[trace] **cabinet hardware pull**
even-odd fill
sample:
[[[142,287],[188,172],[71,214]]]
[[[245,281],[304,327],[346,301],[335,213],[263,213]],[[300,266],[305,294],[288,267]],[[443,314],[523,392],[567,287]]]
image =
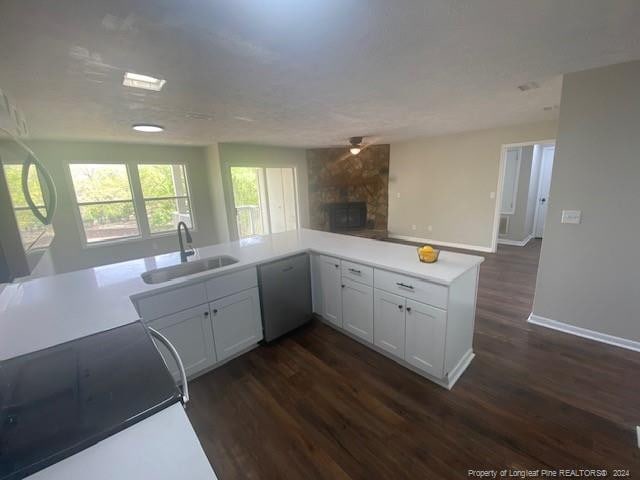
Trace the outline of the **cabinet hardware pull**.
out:
[[[207,311],[205,311],[204,314],[205,317],[209,316],[209,312]]]
[[[218,310],[216,309],[215,310],[214,308],[213,313],[215,316],[218,312]]]
[[[343,288],[345,288],[345,285],[343,284],[340,286]]]
[[[350,268],[348,270],[353,273],[360,275],[361,273],[361,271],[356,269]]]
[[[398,286],[413,290],[414,288],[413,286],[409,285],[407,285],[401,282],[397,282],[396,285],[398,285]]]
[[[398,307],[401,311],[403,307],[402,305],[398,305]]]
[[[411,307],[407,307],[406,310],[406,311],[410,313],[411,311]]]
[[[335,268],[339,268],[339,264],[334,264]]]

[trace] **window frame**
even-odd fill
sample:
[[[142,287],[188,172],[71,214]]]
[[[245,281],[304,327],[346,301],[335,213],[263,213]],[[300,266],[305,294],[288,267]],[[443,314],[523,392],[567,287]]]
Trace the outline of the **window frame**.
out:
[[[137,179],[140,189],[141,206],[144,212],[144,216],[150,238],[154,238],[174,233],[174,230],[169,230],[157,232],[151,232],[151,228],[149,224],[147,208],[146,202],[150,201],[186,199],[188,203],[192,226],[188,228],[192,232],[197,231],[196,226],[195,217],[193,213],[193,205],[191,195],[191,188],[189,180],[190,176],[187,171],[187,164],[184,162],[170,162],[148,161],[136,162],[135,167]],[[183,168],[185,184],[186,195],[182,195],[159,197],[145,197],[139,175],[139,167],[142,165],[178,165]]]
[[[20,206],[16,206],[9,191],[9,196],[11,199],[12,205],[11,205],[16,221],[21,242],[26,252],[34,252],[43,251],[49,248],[51,245],[37,247],[35,246],[45,233],[44,230],[38,237],[38,238],[27,247],[24,242],[20,228],[17,212],[24,211],[31,211],[31,209],[28,205]],[[7,160],[3,160],[0,166],[0,168],[4,168],[4,166],[18,166],[21,170],[24,162],[17,161],[11,159]],[[35,203],[35,207],[39,209],[48,207],[43,197],[43,204]],[[40,184],[44,182],[38,171],[36,170]],[[6,177],[6,172],[4,174]]]
[[[159,160],[103,159],[98,160],[84,159],[74,159],[66,162],[66,172],[67,180],[71,193],[71,199],[74,203],[74,216],[83,249],[99,248],[104,246],[133,243],[174,235],[174,231],[151,233],[149,225],[143,192],[137,167],[144,164],[157,165],[179,165],[183,166],[186,178],[185,182],[191,217],[192,228],[190,228],[190,232],[197,232],[197,224],[192,199],[192,188],[188,162],[177,160]],[[131,193],[131,199],[139,231],[138,235],[88,242],[80,208],[84,204],[119,203],[128,202],[128,200],[123,200],[96,202],[78,202],[70,166],[75,164],[118,165],[125,164]]]

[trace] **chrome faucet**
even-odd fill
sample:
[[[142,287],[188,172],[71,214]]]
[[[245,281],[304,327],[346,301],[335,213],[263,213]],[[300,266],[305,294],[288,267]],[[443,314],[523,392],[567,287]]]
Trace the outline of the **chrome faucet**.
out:
[[[183,227],[185,235],[185,239],[189,247],[192,242],[192,238],[188,228],[184,221],[180,221],[177,226],[177,232],[179,241],[180,249],[180,254],[181,262],[183,263],[187,262],[187,258],[195,253],[193,249],[185,250],[182,236],[181,231],[181,227]]]

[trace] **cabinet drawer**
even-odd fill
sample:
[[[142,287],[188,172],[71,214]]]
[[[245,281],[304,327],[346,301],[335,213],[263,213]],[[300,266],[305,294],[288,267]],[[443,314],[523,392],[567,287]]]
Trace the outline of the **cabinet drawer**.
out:
[[[256,268],[249,268],[247,269],[213,278],[206,282],[206,292],[209,302],[253,287],[258,286]]]
[[[412,277],[383,270],[375,269],[374,276],[375,287],[411,299],[443,309],[447,309],[448,293],[448,288],[444,286]]]
[[[350,279],[373,287],[373,268],[359,264],[343,260],[342,259],[341,265],[342,273],[342,277]]]
[[[178,288],[146,297],[137,300],[138,310],[141,317],[147,321],[166,315],[208,302],[204,283],[195,284]]]

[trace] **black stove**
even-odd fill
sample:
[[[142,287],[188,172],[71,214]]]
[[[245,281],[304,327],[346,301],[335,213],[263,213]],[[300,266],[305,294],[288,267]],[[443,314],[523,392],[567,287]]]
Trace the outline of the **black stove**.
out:
[[[179,401],[182,395],[142,322],[130,324],[0,362],[0,479],[20,479],[90,446],[118,432]]]

